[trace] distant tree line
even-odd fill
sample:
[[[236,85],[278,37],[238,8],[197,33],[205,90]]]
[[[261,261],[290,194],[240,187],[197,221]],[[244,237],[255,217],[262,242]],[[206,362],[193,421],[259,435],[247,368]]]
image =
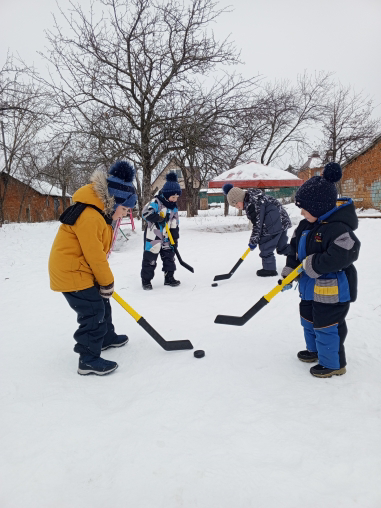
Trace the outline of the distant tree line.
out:
[[[379,121],[374,119],[372,100],[335,81],[331,73],[301,74],[295,84],[282,80],[270,82],[259,76],[244,78],[231,70],[240,63],[239,53],[230,40],[217,41],[211,29],[212,22],[225,13],[213,0],[191,0],[186,4],[173,0],[158,3],[153,0],[96,0],[95,5],[102,6],[102,14],[97,8],[85,13],[79,4],[63,12],[47,35],[48,48],[44,56],[51,70],[49,79],[43,78],[33,69],[9,55],[0,71],[0,170],[3,175],[22,175],[24,181],[40,178],[60,187],[65,206],[65,195],[84,183],[95,168],[108,168],[115,159],[127,159],[136,166],[139,210],[151,197],[151,181],[172,157],[176,157],[183,173],[188,200],[188,216],[197,215],[197,195],[210,178],[249,159],[254,159],[266,165],[287,159],[298,165],[308,151],[316,148],[325,161],[344,162],[370,142],[379,127]],[[3,219],[3,206],[7,189],[5,183],[0,196],[0,223]]]

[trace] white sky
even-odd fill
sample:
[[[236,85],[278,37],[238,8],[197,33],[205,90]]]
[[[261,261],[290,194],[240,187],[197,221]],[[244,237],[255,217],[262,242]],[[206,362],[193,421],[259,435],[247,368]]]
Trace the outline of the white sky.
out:
[[[231,32],[231,38],[242,51],[241,56],[246,65],[240,70],[247,76],[260,74],[271,79],[295,79],[297,75],[306,71],[334,71],[338,80],[344,84],[348,84],[374,98],[377,105],[376,115],[381,117],[381,0],[296,0],[234,0],[231,4],[234,12],[222,16],[214,26],[215,33],[221,38]],[[0,0],[0,66],[4,63],[7,49],[20,55],[28,63],[34,62],[38,69],[43,65],[37,52],[43,49],[45,42],[44,30],[52,24],[51,11],[58,12],[54,0]],[[70,3],[66,0],[59,0],[59,5],[65,9]],[[229,5],[225,0],[220,5]]]

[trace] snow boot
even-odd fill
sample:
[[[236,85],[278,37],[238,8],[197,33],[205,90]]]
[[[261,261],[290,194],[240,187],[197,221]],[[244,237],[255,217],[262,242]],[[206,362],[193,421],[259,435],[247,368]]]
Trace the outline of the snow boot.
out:
[[[173,275],[174,274],[173,270],[172,272],[165,272],[165,278],[164,285],[168,285],[174,287],[180,285],[180,281],[176,280]]]
[[[142,279],[142,286],[144,290],[152,290],[153,288],[150,280]]]
[[[114,348],[120,347],[126,344],[128,341],[129,340],[127,336],[125,335],[117,335],[112,341],[110,344],[103,344],[101,350],[103,351],[109,349],[107,348],[111,348],[116,347]]]
[[[112,372],[118,368],[118,364],[116,362],[105,360],[100,357],[89,361],[79,360],[78,374],[82,375],[86,375],[93,374],[103,376],[101,375],[106,375]]]
[[[323,366],[319,364],[311,368],[310,372],[313,376],[321,378],[329,378],[333,376],[334,375],[342,375],[346,373],[346,368],[344,367],[337,369],[330,369]]]
[[[278,272],[275,270],[274,270],[261,269],[256,272],[257,276],[263,277],[274,276],[278,275]]]
[[[306,350],[302,350],[304,351],[299,351],[297,354],[298,359],[304,362],[310,363],[319,361],[318,360],[318,354],[317,352],[313,352]]]

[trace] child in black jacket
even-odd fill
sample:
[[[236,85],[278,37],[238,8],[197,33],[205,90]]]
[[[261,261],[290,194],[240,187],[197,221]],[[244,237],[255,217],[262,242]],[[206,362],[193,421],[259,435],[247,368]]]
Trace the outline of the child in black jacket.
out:
[[[291,250],[287,258],[287,262],[282,272],[284,278],[302,262],[304,269],[299,278],[300,306],[301,323],[304,329],[304,334],[307,350],[300,351],[297,356],[303,362],[319,362],[309,370],[315,377],[330,377],[344,374],[346,370],[346,361],[344,343],[347,333],[345,318],[349,310],[350,302],[355,302],[357,295],[357,273],[353,263],[359,256],[360,243],[353,231],[358,228],[358,220],[353,202],[350,198],[341,198],[338,202],[335,182],[340,180],[342,174],[340,164],[330,163],[325,166],[323,175],[313,177],[302,185],[295,196],[295,201],[305,219],[301,221],[295,231],[291,241]]]
[[[257,271],[257,276],[275,276],[278,274],[276,270],[276,262],[274,251],[276,250],[278,254],[287,255],[288,249],[288,244],[287,229],[291,227],[291,221],[286,211],[277,199],[271,196],[266,195],[260,189],[254,189],[245,191],[230,184],[223,185],[223,191],[227,197],[229,205],[233,206],[239,209],[244,209],[248,218],[252,222],[253,226],[249,242],[250,249],[254,250],[258,244],[263,268]]]

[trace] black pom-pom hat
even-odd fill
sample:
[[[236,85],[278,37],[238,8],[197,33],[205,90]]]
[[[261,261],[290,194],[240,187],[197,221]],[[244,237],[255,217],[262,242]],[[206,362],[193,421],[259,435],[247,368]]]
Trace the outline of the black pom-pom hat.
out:
[[[341,167],[338,163],[330,162],[324,168],[322,176],[315,176],[306,181],[299,189],[295,196],[295,203],[298,207],[306,210],[314,217],[320,217],[335,207],[337,199],[337,190],[335,184],[337,182],[341,179],[342,173]]]

